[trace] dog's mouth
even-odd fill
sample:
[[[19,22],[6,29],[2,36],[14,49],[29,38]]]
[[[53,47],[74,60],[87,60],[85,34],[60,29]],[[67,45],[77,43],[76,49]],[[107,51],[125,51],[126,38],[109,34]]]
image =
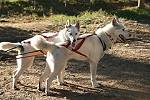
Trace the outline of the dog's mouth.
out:
[[[126,38],[122,35],[120,34],[119,36],[120,40],[119,38],[120,42],[126,43],[124,42],[126,42]]]
[[[75,47],[75,42],[72,42],[71,46],[72,44],[72,47]]]

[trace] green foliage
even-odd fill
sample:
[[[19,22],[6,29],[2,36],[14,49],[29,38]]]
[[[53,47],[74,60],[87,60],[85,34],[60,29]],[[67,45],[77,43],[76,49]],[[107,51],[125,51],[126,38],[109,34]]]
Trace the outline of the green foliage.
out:
[[[26,1],[18,0],[20,1],[8,2],[9,1],[3,2],[1,3],[0,12],[0,16],[4,16],[19,15],[19,14],[24,15],[30,15],[35,14],[39,16],[47,16],[51,14],[52,12],[53,10],[53,12],[57,11],[55,12],[64,11],[64,12],[66,11],[62,9],[65,9],[62,7],[64,7],[61,1],[60,3],[58,0],[32,0]]]
[[[124,9],[113,11],[112,13],[120,17],[121,17],[133,20],[142,21],[143,22],[145,20],[149,20],[150,18],[150,8],[139,8],[133,7],[131,8],[132,7]]]
[[[71,19],[76,19],[76,17],[87,21],[93,19],[102,17],[104,15],[112,14],[121,17],[134,20],[141,21],[146,19],[146,20],[150,19],[150,10],[149,8],[145,8],[141,9],[134,8],[132,7],[137,6],[137,2],[127,2],[130,0],[120,0],[116,2],[116,0],[111,0],[114,2],[110,2],[110,0],[20,0],[16,1],[16,0],[13,2],[4,2],[0,4],[0,17],[4,17],[17,15],[26,16],[30,15],[33,16],[42,16],[40,17],[47,16],[51,16],[54,14],[58,14],[61,16],[56,15],[54,21],[57,22],[57,20],[64,20],[69,19],[64,16],[66,15],[71,16],[73,16],[68,18]]]
[[[97,19],[98,20],[104,19],[102,18],[109,15],[104,11],[100,10],[99,11],[93,12],[91,12],[87,11],[82,13],[77,16],[73,16],[61,15],[63,14],[59,15],[61,14],[55,15],[53,15],[49,17],[51,21],[55,24],[60,24],[58,25],[62,24],[66,24],[64,23],[69,19],[72,21],[70,22],[79,21],[84,23],[84,24],[89,22],[90,20],[90,23],[93,19],[93,21]]]
[[[48,16],[52,14],[63,14],[76,16],[80,14],[81,12],[88,11],[98,11],[100,9],[110,9],[111,7],[111,5],[107,3],[103,2],[105,1],[100,1],[96,0],[93,5],[90,2],[90,0],[81,0],[83,1],[75,0],[28,0],[30,1],[22,0],[18,0],[20,1],[9,2],[5,2],[1,3],[0,12],[0,16],[4,16],[19,15],[19,14],[24,15],[30,15],[34,14],[40,16]]]

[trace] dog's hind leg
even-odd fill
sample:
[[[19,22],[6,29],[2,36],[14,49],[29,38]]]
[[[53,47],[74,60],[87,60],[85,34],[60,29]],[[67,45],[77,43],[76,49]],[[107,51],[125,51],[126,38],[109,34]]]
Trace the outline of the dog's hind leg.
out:
[[[38,89],[39,91],[43,91],[45,89],[43,88],[42,90],[42,82],[46,80],[49,76],[51,72],[49,67],[47,63],[46,64],[46,68],[45,66],[44,72],[40,77],[39,81],[39,85]]]
[[[49,95],[49,89],[51,84],[54,79],[55,78],[56,78],[58,74],[62,69],[62,67],[60,67],[65,65],[61,64],[65,62],[59,63],[58,64],[59,60],[58,62],[48,61],[50,70],[51,70],[51,73],[49,77],[46,81],[45,93],[48,95]],[[56,60],[56,59],[55,58],[55,60]]]
[[[14,75],[13,76],[13,89],[16,90],[17,88],[17,81],[19,77],[22,73],[23,71],[23,67],[19,66],[18,67]]]
[[[61,71],[59,73],[58,71],[57,79],[58,85],[62,85],[64,82],[64,73],[66,65],[67,65],[67,61],[65,65],[65,66],[63,66]]]
[[[65,67],[63,70],[58,73],[57,78],[58,85],[62,85],[64,82],[63,75],[64,77],[64,73]]]
[[[17,81],[19,77],[20,77],[24,70],[31,66],[32,66],[34,58],[34,57],[30,58],[23,58],[17,59],[17,67],[18,67],[13,76],[13,89],[17,89]]]
[[[55,63],[52,61],[47,61],[48,65],[47,63],[48,67],[47,67],[50,72],[51,70],[51,73],[50,73],[48,78],[47,79],[45,83],[46,83],[45,86],[46,84],[45,88],[45,92],[47,96],[49,93],[49,88],[53,80],[57,74],[57,71],[55,69]]]
[[[99,86],[96,80],[96,75],[97,67],[97,63],[90,61],[90,70],[91,76],[90,74],[91,78],[92,87],[98,87]]]

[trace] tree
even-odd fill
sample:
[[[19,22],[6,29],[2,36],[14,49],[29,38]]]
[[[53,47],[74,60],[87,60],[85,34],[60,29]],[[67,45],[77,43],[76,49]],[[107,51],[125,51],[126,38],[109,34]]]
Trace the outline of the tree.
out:
[[[138,8],[143,8],[144,6],[144,0],[138,0]]]

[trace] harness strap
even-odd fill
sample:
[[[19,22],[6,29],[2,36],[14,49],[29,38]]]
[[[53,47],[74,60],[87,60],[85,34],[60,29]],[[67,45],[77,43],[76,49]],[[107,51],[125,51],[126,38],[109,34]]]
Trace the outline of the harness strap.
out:
[[[50,36],[46,36],[41,34],[41,36],[42,36],[46,39],[48,40],[49,38],[53,38],[58,35],[59,34],[57,34]]]
[[[74,50],[76,50],[80,49],[80,48],[84,42],[88,37],[93,36],[93,34],[87,36],[85,37],[76,39],[78,40],[82,39],[82,41],[76,46]]]
[[[16,59],[25,58],[36,56],[38,55],[25,56],[23,57],[17,57],[15,54]],[[42,56],[44,54],[38,54]]]
[[[46,55],[42,50],[38,50],[44,55]]]
[[[103,51],[107,50],[106,49],[106,45],[104,41],[102,41],[102,39],[98,36],[96,35],[101,43],[103,48]]]
[[[39,51],[44,54],[45,53],[41,50],[36,50],[34,51],[28,52],[19,54],[19,55],[23,55],[36,52],[40,52]]]
[[[103,40],[99,37],[97,35],[98,34],[91,34],[93,35],[89,35],[86,37],[76,39],[78,40],[82,39],[82,41],[77,45],[75,49],[73,49],[71,50],[83,56],[84,56],[88,57],[82,53],[78,51],[86,39],[91,36],[96,35],[98,38],[100,41],[102,45],[103,49],[104,52],[106,49],[106,45],[104,41],[101,41]]]
[[[101,38],[97,36],[97,34],[93,34],[86,37],[76,39],[78,40],[82,39],[82,41],[80,43],[76,45],[75,49],[70,50],[76,53],[85,57],[86,57],[88,56],[84,54],[79,51],[78,51],[86,39],[91,36],[96,35],[98,38],[102,45],[103,49],[104,52],[106,49],[106,45],[104,41],[103,42]],[[61,45],[63,46],[69,49],[70,48],[68,48],[70,44],[69,43],[66,45]]]
[[[31,57],[36,56],[38,56],[36,55],[32,55],[28,56],[18,57],[16,56],[23,55],[23,54],[22,54],[18,54],[20,55],[15,56],[17,55],[11,55],[11,56],[8,60],[18,59]],[[27,54],[35,52],[39,52],[40,51],[42,54],[38,54],[39,57],[40,55],[43,56],[41,55],[46,54],[41,50],[36,50],[38,51],[35,51],[24,53],[25,54]]]
[[[65,45],[66,44],[60,45],[65,47],[68,48],[70,46],[71,42],[69,40],[68,43]]]
[[[5,51],[8,52],[19,47],[20,46],[16,46],[7,50]]]
[[[80,49],[80,48],[84,42],[85,41],[85,37],[80,43],[76,45],[75,49],[72,50],[76,50],[75,51],[79,49]]]
[[[68,48],[71,43],[70,42],[66,45],[61,45],[72,51],[76,53],[85,57],[86,57],[88,56],[84,54],[79,51],[78,51],[86,39],[87,38],[91,36],[93,36],[93,33],[92,35],[88,35],[88,36],[81,38],[76,39],[78,40],[82,39],[82,41],[74,48],[76,49],[72,49]]]
[[[87,55],[86,55],[82,53],[77,50],[72,49],[73,53],[74,52],[87,58]]]

